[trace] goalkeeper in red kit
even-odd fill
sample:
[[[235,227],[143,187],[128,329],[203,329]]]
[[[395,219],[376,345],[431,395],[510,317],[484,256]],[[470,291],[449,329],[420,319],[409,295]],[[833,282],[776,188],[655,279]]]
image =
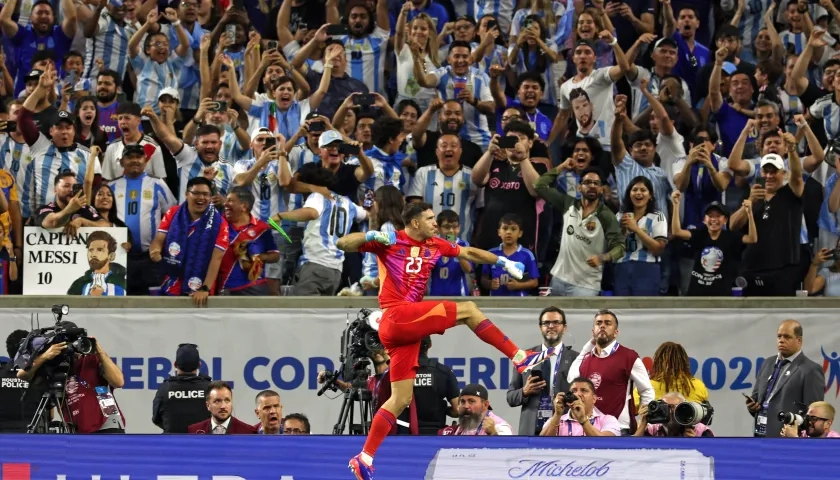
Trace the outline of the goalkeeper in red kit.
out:
[[[474,302],[423,301],[430,274],[439,257],[454,257],[476,263],[498,265],[514,278],[521,279],[523,275],[523,265],[480,249],[459,246],[438,237],[438,229],[432,206],[426,203],[412,203],[407,206],[403,214],[405,229],[397,232],[380,232],[354,233],[338,239],[337,247],[346,252],[370,252],[377,256],[381,286],[379,301],[382,312],[379,329],[379,336],[390,357],[391,396],[375,414],[362,452],[350,460],[349,467],[358,480],[371,480],[373,472],[373,456],[399,415],[411,402],[421,340],[430,334],[443,334],[445,330],[464,323],[483,341],[495,347],[512,361],[520,373],[524,373],[556,353],[553,348],[542,351],[522,351],[491,322],[485,318]]]

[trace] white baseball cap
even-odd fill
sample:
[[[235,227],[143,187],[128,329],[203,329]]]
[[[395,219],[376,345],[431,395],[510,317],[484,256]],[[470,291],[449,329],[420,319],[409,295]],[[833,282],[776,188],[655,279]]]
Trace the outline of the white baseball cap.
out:
[[[343,138],[339,132],[335,130],[327,130],[320,135],[318,142],[318,147],[323,148],[335,142],[343,142]]]
[[[180,102],[180,97],[179,93],[177,89],[172,87],[166,87],[159,92],[158,99],[165,95],[168,95]]]
[[[764,168],[766,165],[771,165],[775,167],[780,170],[786,170],[785,164],[783,158],[777,154],[770,153],[761,158],[760,164],[760,168]]]
[[[272,135],[271,131],[268,128],[262,127],[254,131],[251,135],[251,141],[253,141],[257,139],[259,135],[265,134],[268,135]]]

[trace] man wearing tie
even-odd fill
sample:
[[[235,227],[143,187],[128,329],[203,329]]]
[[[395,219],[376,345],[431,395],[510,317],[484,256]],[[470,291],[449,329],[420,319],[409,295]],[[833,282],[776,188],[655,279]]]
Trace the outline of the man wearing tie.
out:
[[[191,434],[257,434],[257,428],[241,421],[232,416],[232,391],[229,384],[223,381],[214,381],[209,384],[206,390],[205,395],[207,408],[210,414],[210,418],[201,422],[190,425],[187,430]]]
[[[567,327],[565,313],[557,307],[550,306],[541,311],[538,321],[544,341],[541,348],[545,350],[550,347],[559,347],[559,354],[550,358],[550,362],[544,362],[541,366],[523,375],[514,370],[507,394],[507,401],[510,407],[522,406],[521,411],[518,435],[533,436],[539,434],[544,424],[554,413],[553,399],[557,393],[566,392],[570,389],[567,379],[570,366],[579,353],[563,343],[562,339]],[[541,347],[537,346],[530,349],[535,351]]]
[[[801,350],[803,331],[801,324],[794,320],[785,320],[779,327],[777,333],[777,355],[765,359],[757,375],[755,385],[750,398],[746,401],[749,412],[754,416],[754,436],[759,437],[780,437],[782,429],[782,424],[778,417],[779,412],[789,412],[796,413],[814,402],[823,400],[825,384],[823,369],[815,362],[807,358]]]

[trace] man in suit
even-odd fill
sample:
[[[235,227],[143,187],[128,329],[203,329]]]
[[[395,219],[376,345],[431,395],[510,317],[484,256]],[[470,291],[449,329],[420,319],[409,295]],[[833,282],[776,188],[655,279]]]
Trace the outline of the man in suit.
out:
[[[257,429],[253,426],[232,417],[232,390],[228,383],[223,381],[214,381],[209,384],[205,393],[207,409],[210,413],[210,418],[206,420],[189,426],[187,430],[191,434],[257,434]]]
[[[553,399],[557,393],[568,391],[570,386],[567,380],[570,366],[579,353],[570,346],[563,345],[562,338],[567,328],[565,313],[559,308],[551,306],[543,309],[537,320],[544,340],[542,346],[535,346],[531,350],[546,349],[550,347],[559,347],[557,355],[551,357],[550,362],[546,362],[522,376],[514,369],[507,394],[507,402],[512,407],[521,406],[518,435],[534,436],[539,434],[544,424],[554,414]]]
[[[794,320],[785,320],[779,327],[777,333],[777,355],[765,359],[757,375],[755,385],[750,398],[746,401],[748,410],[754,418],[754,436],[759,437],[781,437],[782,424],[778,417],[779,412],[791,412],[795,413],[813,403],[824,399],[825,380],[822,368],[815,362],[807,358],[802,351],[803,328],[799,322]]]

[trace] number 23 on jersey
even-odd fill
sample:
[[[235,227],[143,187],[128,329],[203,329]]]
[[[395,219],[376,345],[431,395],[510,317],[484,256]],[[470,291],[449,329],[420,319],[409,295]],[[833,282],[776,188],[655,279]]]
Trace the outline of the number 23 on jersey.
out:
[[[423,263],[423,259],[419,257],[408,257],[405,266],[405,272],[411,274],[416,274],[420,272],[422,268]]]

